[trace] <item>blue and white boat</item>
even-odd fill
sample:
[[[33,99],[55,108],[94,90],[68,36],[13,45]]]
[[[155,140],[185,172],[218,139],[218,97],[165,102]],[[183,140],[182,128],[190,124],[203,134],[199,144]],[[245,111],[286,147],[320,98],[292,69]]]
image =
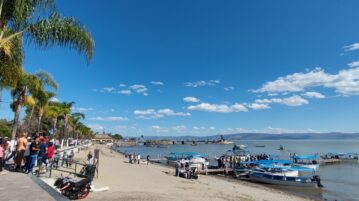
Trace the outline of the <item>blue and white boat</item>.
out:
[[[297,166],[302,167],[313,169],[314,171],[318,171],[319,169],[319,157],[315,155],[294,155],[293,157],[292,155],[293,162],[293,166]]]
[[[252,170],[249,174],[249,180],[251,181],[269,184],[276,185],[286,186],[307,187],[321,187],[320,178],[316,175],[309,177],[302,177],[298,176],[298,171],[305,171],[312,172],[312,169],[308,168],[299,167],[284,167],[268,165],[261,165],[261,166]]]
[[[197,166],[201,167],[203,165],[208,166],[209,164],[209,163],[207,159],[208,155],[204,154],[201,154],[193,152],[172,152],[168,155],[170,156],[165,157],[167,160],[169,165],[175,166],[174,165],[178,162],[176,161],[180,161],[180,163],[188,163],[193,166]]]

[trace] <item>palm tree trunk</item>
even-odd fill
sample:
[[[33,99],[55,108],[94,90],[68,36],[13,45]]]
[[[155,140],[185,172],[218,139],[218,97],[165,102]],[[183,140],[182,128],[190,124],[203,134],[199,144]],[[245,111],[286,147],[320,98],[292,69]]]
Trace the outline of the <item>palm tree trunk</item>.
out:
[[[20,115],[22,107],[23,101],[24,103],[24,98],[26,91],[26,87],[23,87],[21,92],[18,98],[16,105],[17,105],[16,108],[14,116],[13,125],[12,124],[11,139],[14,140],[15,140],[16,136],[16,134],[19,124]]]
[[[41,124],[43,114],[43,110],[41,107],[39,110],[38,125],[38,129],[37,127],[38,134],[40,132]]]
[[[53,134],[52,132],[53,136],[54,136],[56,132],[57,118],[58,117],[54,118],[53,119]]]
[[[26,122],[26,129],[27,127],[27,130],[30,125],[32,118],[34,110],[34,105],[31,110],[30,115]]]
[[[19,125],[19,121],[22,105],[20,105],[22,104],[18,105],[16,110],[15,113],[12,127],[11,138],[13,140],[15,140],[16,136],[16,133]]]

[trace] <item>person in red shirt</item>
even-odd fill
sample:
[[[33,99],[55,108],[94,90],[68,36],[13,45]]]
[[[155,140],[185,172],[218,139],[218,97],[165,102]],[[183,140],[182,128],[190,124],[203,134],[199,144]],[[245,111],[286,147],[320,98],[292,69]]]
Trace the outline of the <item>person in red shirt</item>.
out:
[[[49,161],[53,158],[54,154],[54,146],[52,142],[48,142],[48,146],[46,156]]]

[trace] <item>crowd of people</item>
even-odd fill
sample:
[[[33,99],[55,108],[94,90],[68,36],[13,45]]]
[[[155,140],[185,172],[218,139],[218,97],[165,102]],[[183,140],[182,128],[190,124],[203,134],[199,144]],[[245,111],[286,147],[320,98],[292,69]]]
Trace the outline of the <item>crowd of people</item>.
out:
[[[11,140],[7,137],[3,138],[0,138],[0,174],[6,174],[3,170],[4,166],[8,163],[13,161],[15,165],[14,167],[14,171],[21,172],[28,174],[32,174],[34,170],[34,167],[39,167],[39,171],[46,170],[53,158],[56,163],[57,167],[60,157],[57,151],[59,147],[59,143],[54,139],[49,140],[47,137],[38,135],[32,136],[27,136],[27,132],[19,132],[17,140]],[[62,167],[65,163],[67,167],[71,167],[74,155],[73,151],[68,155],[64,153],[62,157]]]
[[[131,164],[135,163],[134,164],[138,163],[136,164],[140,164],[141,160],[141,156],[139,152],[138,154],[134,153],[133,154],[131,153],[125,153],[125,158],[128,158],[129,159],[129,163]],[[147,155],[146,160],[146,164],[148,165],[150,161],[150,157],[151,156]]]
[[[255,155],[247,154],[248,155],[232,156],[221,156],[221,157],[217,159],[219,169],[220,168],[233,168],[240,167],[242,161],[243,162],[248,162],[264,160],[268,160],[272,157],[270,155],[264,154],[259,154]]]

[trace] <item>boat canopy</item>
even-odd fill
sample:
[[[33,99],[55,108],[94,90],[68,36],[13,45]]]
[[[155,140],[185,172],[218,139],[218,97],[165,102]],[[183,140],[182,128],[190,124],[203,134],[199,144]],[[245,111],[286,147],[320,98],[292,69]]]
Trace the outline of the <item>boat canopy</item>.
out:
[[[258,160],[260,161],[255,161],[241,162],[241,164],[247,164],[262,165],[277,164],[281,165],[286,164],[291,164],[291,161],[287,160]]]
[[[208,155],[206,154],[201,154],[194,152],[171,152],[170,155],[182,156],[193,157],[205,157]]]
[[[309,160],[318,159],[319,157],[315,155],[300,155],[302,156],[295,155],[297,156],[293,156],[292,158],[302,160]]]
[[[305,167],[295,166],[281,166],[270,164],[262,164],[259,166],[263,168],[274,169],[280,169],[286,171],[292,171],[309,172],[313,172],[313,169]]]

